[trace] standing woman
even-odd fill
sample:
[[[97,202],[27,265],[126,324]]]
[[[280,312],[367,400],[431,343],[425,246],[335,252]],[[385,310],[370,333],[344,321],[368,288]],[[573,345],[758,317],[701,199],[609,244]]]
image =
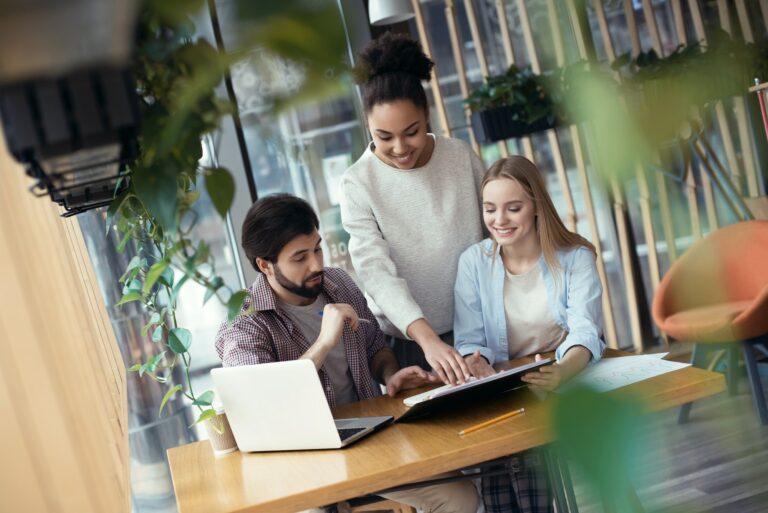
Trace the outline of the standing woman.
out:
[[[533,163],[520,155],[496,161],[488,171],[482,182],[483,221],[491,237],[473,245],[461,255],[455,287],[455,317],[454,330],[457,350],[466,357],[472,374],[479,378],[494,374],[493,363],[535,354],[538,361],[542,352],[555,351],[556,363],[525,375],[522,379],[537,388],[552,390],[601,357],[605,346],[602,337],[602,288],[596,268],[596,255],[594,246],[578,234],[568,231],[557,214],[540,172]],[[552,512],[552,499],[542,459],[535,450],[514,456],[510,466],[514,470],[509,474],[481,479],[483,498],[488,512]]]
[[[349,249],[353,265],[369,298],[370,306],[385,333],[391,336],[393,348],[401,365],[417,364],[427,369],[431,366],[446,383],[462,382],[470,376],[466,363],[452,345],[453,305],[453,285],[460,253],[483,237],[479,217],[479,186],[484,170],[483,162],[464,141],[434,135],[428,132],[428,103],[421,80],[429,80],[433,62],[423,53],[419,44],[406,36],[388,33],[370,43],[361,53],[357,72],[362,87],[364,108],[372,141],[361,157],[345,173],[342,180],[341,212],[343,225],[350,235]]]

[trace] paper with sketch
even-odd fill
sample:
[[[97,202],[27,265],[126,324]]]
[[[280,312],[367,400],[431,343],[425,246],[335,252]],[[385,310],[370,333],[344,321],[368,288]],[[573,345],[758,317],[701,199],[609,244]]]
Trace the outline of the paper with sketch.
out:
[[[616,389],[647,379],[689,366],[691,364],[664,360],[656,355],[639,355],[623,357],[606,358],[592,366],[588,367],[568,383],[568,387],[575,385],[586,385],[600,392],[604,392]]]

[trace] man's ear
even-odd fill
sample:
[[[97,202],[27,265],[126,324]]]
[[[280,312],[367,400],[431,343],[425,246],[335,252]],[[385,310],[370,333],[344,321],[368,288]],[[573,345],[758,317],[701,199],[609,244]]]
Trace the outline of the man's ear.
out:
[[[271,262],[261,258],[257,257],[255,260],[256,266],[259,271],[268,276],[272,274],[272,266]]]

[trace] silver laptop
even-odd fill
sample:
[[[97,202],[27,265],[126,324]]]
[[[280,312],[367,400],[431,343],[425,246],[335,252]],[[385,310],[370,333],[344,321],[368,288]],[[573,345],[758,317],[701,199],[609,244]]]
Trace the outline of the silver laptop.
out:
[[[211,373],[217,393],[223,405],[239,450],[244,452],[325,449],[345,447],[391,422],[392,416],[342,419],[334,420],[313,362],[307,358],[301,360],[212,369]]]

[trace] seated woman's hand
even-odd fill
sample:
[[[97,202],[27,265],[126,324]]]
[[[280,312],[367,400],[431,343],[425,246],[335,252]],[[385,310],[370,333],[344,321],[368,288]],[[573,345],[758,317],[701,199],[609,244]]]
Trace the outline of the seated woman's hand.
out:
[[[534,371],[524,374],[521,379],[532,387],[548,391],[554,391],[564,379],[562,368],[557,362],[553,364],[541,367]],[[540,354],[535,354],[535,361],[543,360]]]
[[[482,356],[481,356],[479,349],[465,359],[471,373],[475,378],[480,379],[490,376],[496,373],[495,369],[491,366],[487,360]]]
[[[432,383],[440,383],[441,379],[437,376],[417,366],[410,366],[404,368],[393,374],[386,381],[387,394],[394,397],[399,391],[414,388]]]

